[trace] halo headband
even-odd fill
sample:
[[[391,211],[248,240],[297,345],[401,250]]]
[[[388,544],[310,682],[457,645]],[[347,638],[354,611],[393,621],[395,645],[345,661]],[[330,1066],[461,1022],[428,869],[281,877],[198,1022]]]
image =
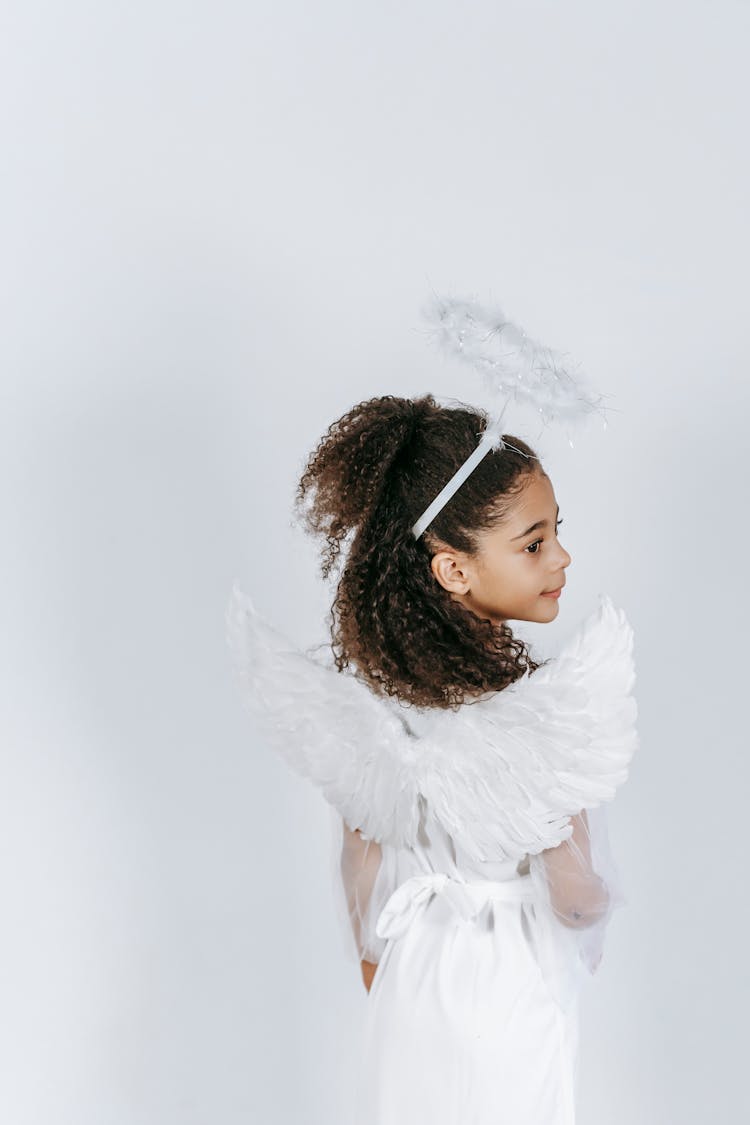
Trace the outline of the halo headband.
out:
[[[414,524],[411,529],[417,540],[423,532],[452,497],[461,485],[491,449],[506,448],[511,449],[525,457],[530,456],[509,443],[504,441],[501,435],[497,435],[488,428],[482,434],[479,444],[470,456],[465,460],[425,511]]]
[[[520,327],[508,319],[499,307],[488,309],[479,305],[475,300],[436,297],[422,312],[433,325],[433,335],[446,352],[459,356],[480,371],[490,401],[483,407],[488,415],[488,423],[475,450],[463,463],[410,529],[417,539],[453,496],[463,482],[491,449],[505,447],[501,430],[504,410],[511,400],[534,406],[545,424],[553,420],[572,422],[594,411],[602,412],[602,396],[585,389],[577,374],[573,375],[564,361],[564,356],[530,339]]]
[[[461,485],[484,457],[495,445],[495,436],[485,431],[479,443],[471,455],[466,459],[412,527],[412,532],[417,539],[452,497]]]

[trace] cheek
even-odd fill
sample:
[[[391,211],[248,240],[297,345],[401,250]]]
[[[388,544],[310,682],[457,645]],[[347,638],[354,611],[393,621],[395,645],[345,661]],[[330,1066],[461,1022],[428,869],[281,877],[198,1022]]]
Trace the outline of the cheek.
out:
[[[524,587],[534,583],[533,568],[529,567],[525,558],[516,556],[512,556],[498,561],[492,568],[487,570],[484,576],[483,588],[490,594],[494,596],[510,595],[523,591]]]
[[[521,554],[514,562],[513,573],[513,580],[516,588],[521,596],[535,594],[540,583],[539,571],[534,556]]]

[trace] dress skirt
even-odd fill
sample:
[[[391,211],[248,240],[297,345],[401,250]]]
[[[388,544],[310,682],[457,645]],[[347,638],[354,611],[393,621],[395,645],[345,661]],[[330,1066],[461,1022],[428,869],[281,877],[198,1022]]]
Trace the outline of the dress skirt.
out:
[[[357,1089],[357,1125],[574,1125],[578,1020],[577,1003],[563,1012],[551,995],[539,964],[533,888],[528,874],[503,881],[459,881],[443,873],[412,876],[395,889],[378,916],[377,931],[387,941],[367,997]]]

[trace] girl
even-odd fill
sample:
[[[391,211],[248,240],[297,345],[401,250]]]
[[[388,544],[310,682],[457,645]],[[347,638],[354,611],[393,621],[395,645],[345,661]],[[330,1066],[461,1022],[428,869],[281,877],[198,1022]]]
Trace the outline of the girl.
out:
[[[332,424],[309,459],[298,485],[297,505],[307,529],[323,539],[323,577],[338,568],[328,661],[294,651],[235,585],[228,612],[229,636],[252,710],[287,763],[322,789],[340,829],[340,887],[368,995],[358,1087],[356,1125],[572,1125],[575,1115],[578,986],[600,961],[607,922],[622,898],[601,807],[624,781],[636,746],[631,627],[606,596],[555,660],[537,663],[508,621],[550,622],[557,618],[571,560],[557,533],[562,522],[552,483],[531,447],[511,434],[482,458],[424,528],[419,523],[446,482],[471,458],[488,417],[481,409],[443,407],[427,395],[413,400],[384,395],[359,404]]]

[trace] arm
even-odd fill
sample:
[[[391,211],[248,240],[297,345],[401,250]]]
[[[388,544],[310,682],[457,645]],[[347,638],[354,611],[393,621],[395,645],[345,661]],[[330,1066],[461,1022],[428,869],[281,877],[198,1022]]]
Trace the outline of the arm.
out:
[[[369,993],[377,966],[377,964],[363,959],[361,962],[362,975],[366,990]]]
[[[341,873],[352,930],[361,962],[362,977],[368,993],[377,967],[377,950],[373,948],[373,936],[370,932],[372,921],[370,908],[373,902],[373,891],[376,879],[381,868],[382,854],[380,846],[377,842],[363,839],[359,829],[352,831],[344,820],[343,827],[341,862]]]
[[[545,876],[549,890],[550,904],[557,918],[563,925],[576,929],[583,929],[593,925],[607,916],[610,903],[610,896],[606,882],[594,869],[592,862],[590,832],[586,809],[572,817],[573,834],[557,846],[542,852]]]

